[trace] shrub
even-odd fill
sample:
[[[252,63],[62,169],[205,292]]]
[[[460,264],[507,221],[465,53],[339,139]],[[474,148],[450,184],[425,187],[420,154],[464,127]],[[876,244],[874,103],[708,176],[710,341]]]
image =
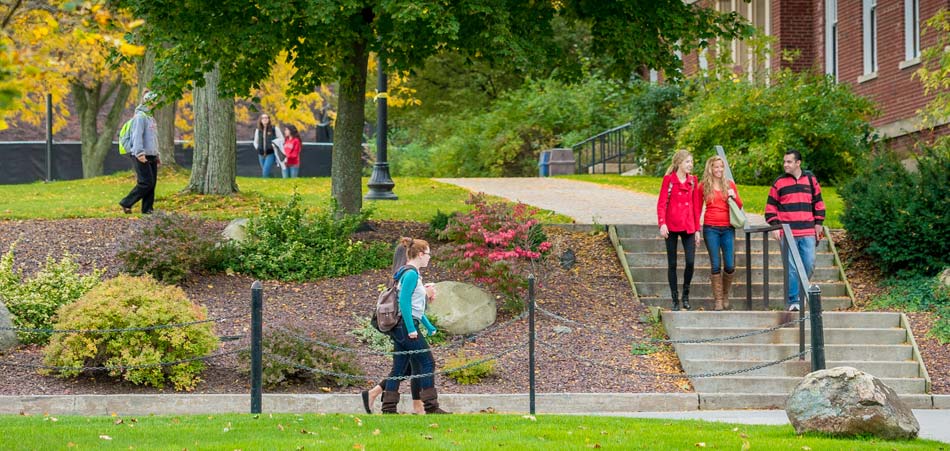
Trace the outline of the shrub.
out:
[[[679,107],[685,100],[683,89],[680,85],[667,83],[659,84],[641,81],[636,84],[642,92],[631,100],[631,128],[632,146],[635,150],[638,162],[643,168],[645,174],[661,175],[666,168],[662,163],[667,160],[675,144],[675,130],[673,123],[676,117],[674,113],[675,108]]]
[[[205,367],[204,361],[197,360],[168,365],[162,363],[202,357],[217,348],[218,340],[210,322],[187,326],[112,333],[78,333],[54,335],[45,349],[45,364],[51,366],[76,367],[105,366],[130,366],[134,368],[118,368],[109,370],[109,375],[137,384],[149,385],[161,388],[169,381],[176,390],[192,390],[200,380],[199,375]],[[206,320],[206,310],[189,300],[184,292],[178,287],[162,285],[151,277],[121,275],[97,286],[77,301],[60,309],[55,327],[59,329],[79,329],[88,330],[142,328],[160,325],[185,323]],[[62,377],[75,377],[82,372],[77,369],[63,369],[57,374]]]
[[[380,242],[366,243],[354,241],[351,237],[358,227],[369,218],[369,210],[358,215],[343,215],[332,201],[329,207],[316,214],[308,214],[300,205],[300,196],[296,191],[287,205],[262,204],[260,216],[250,219],[246,229],[247,235],[230,265],[236,271],[263,278],[291,281],[302,281],[357,274],[369,269],[382,268],[391,264],[392,252],[388,244]]]
[[[222,238],[219,230],[207,221],[197,217],[175,213],[156,212],[142,219],[135,231],[123,238],[117,255],[123,263],[125,272],[135,275],[149,274],[158,280],[168,284],[177,284],[199,271],[216,268],[221,265],[222,254],[229,251],[228,245],[220,245]]]
[[[12,316],[14,327],[33,329],[52,329],[54,315],[61,306],[74,302],[99,283],[105,270],[95,269],[88,275],[78,274],[79,265],[73,261],[71,255],[67,253],[57,262],[49,255],[44,265],[30,280],[23,281],[22,272],[14,270],[14,244],[0,259],[0,294]],[[23,343],[37,343],[42,344],[48,342],[50,337],[48,333],[18,332],[18,340]]]
[[[507,301],[519,301],[527,287],[527,278],[520,269],[520,263],[540,260],[551,246],[537,220],[531,217],[536,212],[521,202],[514,205],[505,202],[489,203],[484,195],[478,193],[465,202],[475,206],[469,213],[457,213],[451,220],[441,236],[450,241],[446,251],[448,255],[442,264],[459,268],[479,282],[502,294]],[[508,305],[522,305],[520,301]]]
[[[333,385],[341,387],[352,385],[356,382],[356,378],[331,376],[313,372],[290,364],[289,362],[305,367],[338,373],[349,374],[357,377],[362,373],[352,359],[342,353],[303,339],[307,334],[295,328],[266,330],[262,339],[263,354],[262,359],[262,384],[267,387],[285,386],[297,382],[312,380],[322,385]],[[313,339],[336,346],[340,346],[324,334],[315,332]],[[242,352],[239,356],[244,368],[249,369],[250,352]]]
[[[483,359],[480,355],[474,354],[470,356],[465,353],[464,350],[459,350],[455,357],[449,358],[446,363],[446,376],[452,379],[462,385],[471,385],[479,383],[484,379],[494,375],[495,360],[488,360],[462,369],[454,370],[452,368],[460,368]]]
[[[787,149],[794,148],[802,151],[807,167],[832,185],[853,175],[870,150],[869,137],[871,128],[867,121],[876,113],[871,101],[853,93],[849,85],[836,83],[831,79],[806,72],[800,73],[784,70],[774,75],[771,85],[764,85],[735,78],[709,83],[707,89],[696,92],[695,99],[677,110],[677,146],[693,150],[697,167],[715,152],[714,145],[721,145],[725,148],[735,178],[743,183],[768,185],[782,172],[782,156]]]
[[[432,238],[439,239],[439,235],[445,230],[452,215],[440,211],[442,210],[437,210],[437,212],[430,220],[427,235]]]
[[[885,273],[918,274],[932,275],[950,264],[950,243],[945,234],[950,228],[950,158],[950,141],[945,146],[925,150],[925,154],[917,160],[918,171],[908,172],[892,153],[886,152],[873,159],[858,176],[841,188],[840,193],[845,205],[842,223],[849,233],[877,263]]]
[[[354,314],[354,319],[357,323],[358,327],[350,331],[350,334],[357,338],[357,340],[367,345],[372,349],[381,352],[393,352],[393,347],[391,339],[385,334],[376,329],[370,322],[371,317],[364,317]]]
[[[950,343],[950,290],[940,282],[939,277],[925,277],[920,275],[902,279],[894,278],[885,281],[885,291],[870,301],[871,307],[891,308],[910,311],[923,312],[929,311],[935,313],[936,317],[929,334],[944,344]]]

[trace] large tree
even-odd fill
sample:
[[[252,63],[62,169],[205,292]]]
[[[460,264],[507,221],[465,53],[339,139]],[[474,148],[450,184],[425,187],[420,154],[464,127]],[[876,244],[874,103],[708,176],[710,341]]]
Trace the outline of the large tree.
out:
[[[558,47],[552,38],[552,22],[558,17],[590,26],[592,51],[607,58],[606,72],[624,78],[645,66],[676,72],[681,64],[674,51],[689,52],[696,44],[719,35],[737,36],[746,29],[735,14],[724,15],[678,0],[569,0],[547,1],[500,0],[333,0],[311,1],[289,0],[220,0],[213,2],[157,0],[123,0],[135,13],[148,22],[152,43],[170,43],[157,70],[156,87],[175,97],[191,83],[203,84],[203,75],[220,62],[222,93],[245,95],[267,78],[274,57],[285,49],[298,70],[288,82],[290,92],[309,93],[325,81],[338,81],[339,104],[332,163],[332,194],[346,213],[357,213],[361,208],[361,150],[368,57],[377,52],[390,72],[417,68],[429,57],[449,49],[470,57],[514,68],[543,64]]]

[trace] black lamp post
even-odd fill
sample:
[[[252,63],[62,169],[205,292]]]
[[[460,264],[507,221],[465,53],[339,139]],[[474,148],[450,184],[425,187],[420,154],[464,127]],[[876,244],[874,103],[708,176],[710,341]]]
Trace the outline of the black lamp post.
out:
[[[385,59],[378,53],[377,58],[378,63],[377,104],[377,139],[376,160],[368,186],[369,190],[364,199],[371,200],[397,200],[398,198],[392,191],[395,185],[390,175],[387,157],[387,114],[388,110],[387,99],[387,79],[383,65]]]

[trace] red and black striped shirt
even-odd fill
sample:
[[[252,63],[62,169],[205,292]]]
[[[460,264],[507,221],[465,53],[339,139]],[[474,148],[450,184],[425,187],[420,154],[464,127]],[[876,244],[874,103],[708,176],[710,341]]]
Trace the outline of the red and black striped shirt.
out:
[[[821,189],[815,176],[808,171],[804,171],[798,179],[789,174],[782,175],[774,182],[770,190],[765,210],[765,220],[772,225],[784,223],[789,224],[793,236],[810,236],[815,234],[815,226],[821,224],[825,218],[825,207],[821,194]]]

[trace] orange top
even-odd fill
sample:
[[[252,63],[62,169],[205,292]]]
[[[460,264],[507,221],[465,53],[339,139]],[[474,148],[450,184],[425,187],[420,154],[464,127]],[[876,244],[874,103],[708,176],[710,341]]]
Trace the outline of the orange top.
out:
[[[703,225],[726,227],[730,226],[729,209],[725,194],[720,191],[714,191],[709,198],[704,198],[705,206],[705,212],[703,216]],[[733,181],[728,181],[728,186],[736,192],[736,202],[741,208],[743,204]],[[704,187],[700,183],[698,190],[703,193]]]

